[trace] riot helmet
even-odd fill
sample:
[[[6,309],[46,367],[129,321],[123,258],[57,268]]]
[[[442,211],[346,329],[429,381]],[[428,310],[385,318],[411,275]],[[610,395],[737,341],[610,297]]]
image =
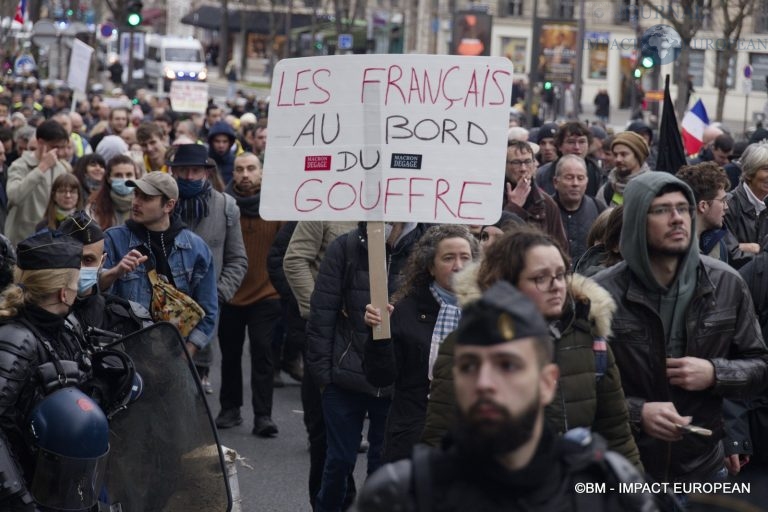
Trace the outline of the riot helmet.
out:
[[[105,414],[93,400],[77,388],[69,387],[58,390],[47,396],[36,405],[30,414],[29,431],[37,450],[37,458],[31,488],[32,495],[39,504],[56,510],[85,511],[96,505],[104,477],[109,449],[109,426]]]

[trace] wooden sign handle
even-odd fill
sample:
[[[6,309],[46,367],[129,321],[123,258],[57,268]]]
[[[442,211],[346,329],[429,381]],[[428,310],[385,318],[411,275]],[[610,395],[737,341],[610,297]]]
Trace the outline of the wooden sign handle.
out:
[[[371,299],[371,304],[380,310],[382,321],[380,325],[373,329],[373,340],[391,339],[390,320],[388,306],[389,301],[387,280],[385,227],[384,222],[367,222],[369,273],[369,280]]]

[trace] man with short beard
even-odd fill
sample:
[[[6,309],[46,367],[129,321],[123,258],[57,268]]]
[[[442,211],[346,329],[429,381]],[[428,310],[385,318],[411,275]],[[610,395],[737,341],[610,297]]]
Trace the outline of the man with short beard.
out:
[[[204,146],[197,144],[183,144],[176,147],[172,160],[167,163],[171,174],[177,183],[179,197],[174,212],[174,217],[180,219],[188,229],[204,240],[211,250],[216,277],[217,291],[219,303],[225,303],[230,301],[240,286],[247,269],[247,258],[240,226],[240,213],[233,198],[216,190],[211,181],[216,171],[215,164],[210,163]],[[194,360],[206,393],[213,393],[208,375],[214,354],[209,350],[202,350]]]
[[[616,135],[611,143],[611,148],[614,158],[614,168],[610,170],[607,181],[598,191],[595,198],[602,206],[607,207],[617,206],[623,204],[623,192],[629,181],[650,170],[646,163],[649,153],[649,146],[643,137],[634,132],[626,131]]]
[[[648,494],[597,493],[587,496],[576,494],[580,483],[605,483],[607,487],[623,482],[642,482],[642,476],[622,456],[606,450],[604,439],[584,429],[575,429],[559,439],[549,428],[544,419],[544,409],[554,398],[560,370],[553,361],[554,348],[546,322],[534,304],[508,282],[499,281],[487,290],[479,300],[465,307],[456,334],[456,347],[453,370],[459,417],[458,423],[442,449],[419,448],[412,458],[387,465],[370,477],[360,494],[357,509],[362,512],[431,510],[437,512],[479,510],[572,510],[593,512],[615,510],[656,510]]]
[[[738,473],[741,466],[737,453],[725,458],[722,408],[724,398],[752,399],[761,393],[768,381],[768,352],[763,342],[753,304],[746,284],[730,266],[700,254],[695,242],[696,224],[696,200],[690,186],[666,172],[647,172],[631,180],[624,191],[623,227],[619,245],[625,260],[597,274],[594,279],[612,295],[618,307],[612,322],[612,335],[609,340],[622,376],[632,376],[622,381],[629,409],[630,422],[646,473],[661,482],[682,482],[723,480],[727,472]],[[705,436],[695,426],[711,431]]]
[[[233,179],[225,191],[236,199],[240,212],[240,226],[248,261],[246,273],[241,285],[230,300],[222,304],[219,326],[219,339],[222,355],[221,368],[222,384],[220,394],[221,411],[215,421],[218,428],[231,428],[243,422],[239,411],[243,404],[242,359],[246,328],[248,332],[251,374],[250,381],[255,421],[252,434],[262,437],[272,437],[279,432],[271,417],[272,407],[274,364],[271,347],[275,325],[281,314],[280,297],[270,281],[267,269],[267,255],[282,223],[262,219],[259,214],[262,168],[258,157],[252,153],[244,153],[235,159]]]

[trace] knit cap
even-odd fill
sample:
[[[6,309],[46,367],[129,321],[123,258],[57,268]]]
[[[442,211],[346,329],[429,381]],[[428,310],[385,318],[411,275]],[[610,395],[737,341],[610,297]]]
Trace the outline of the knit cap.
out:
[[[629,147],[641,164],[645,162],[649,154],[649,149],[648,145],[643,137],[635,132],[626,131],[615,135],[611,145],[611,149],[612,151],[617,144],[621,144]]]

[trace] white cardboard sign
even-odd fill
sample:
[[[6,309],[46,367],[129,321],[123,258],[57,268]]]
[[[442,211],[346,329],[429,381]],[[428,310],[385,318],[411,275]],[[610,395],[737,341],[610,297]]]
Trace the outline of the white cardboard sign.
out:
[[[86,92],[91,59],[94,49],[80,40],[74,38],[71,51],[67,83],[71,86],[74,91],[78,91],[82,93]]]
[[[490,224],[498,220],[502,207],[509,112],[513,68],[510,60],[500,57],[468,57],[433,55],[345,55],[281,60],[275,68],[271,93],[268,139],[262,187],[260,214],[267,220],[352,220],[479,224]]]
[[[175,80],[171,82],[171,84],[169,96],[173,110],[177,112],[196,113],[204,114],[208,104],[208,83],[204,82],[185,81]]]

